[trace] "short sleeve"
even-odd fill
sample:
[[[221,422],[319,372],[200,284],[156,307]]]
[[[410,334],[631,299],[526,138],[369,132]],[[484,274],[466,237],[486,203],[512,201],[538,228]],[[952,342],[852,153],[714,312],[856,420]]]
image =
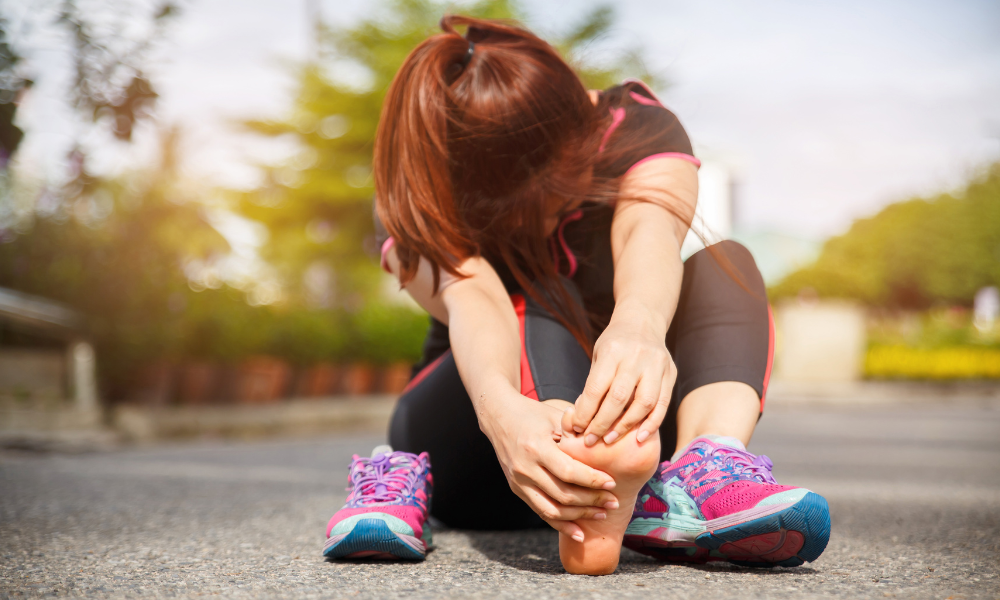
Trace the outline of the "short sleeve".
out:
[[[622,176],[636,164],[654,157],[673,156],[700,166],[700,162],[694,156],[690,140],[684,128],[675,114],[665,107],[645,84],[637,81],[629,81],[623,84],[602,92],[597,108],[609,111],[610,123],[602,138],[601,153],[597,166],[599,174],[612,178]]]

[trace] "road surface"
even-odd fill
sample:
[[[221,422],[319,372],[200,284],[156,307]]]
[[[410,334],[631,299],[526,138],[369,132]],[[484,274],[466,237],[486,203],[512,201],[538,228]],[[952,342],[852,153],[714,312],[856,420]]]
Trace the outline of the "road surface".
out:
[[[1000,599],[1000,406],[917,405],[830,407],[776,407],[763,418],[750,450],[772,457],[778,482],[809,487],[829,498],[834,529],[826,554],[803,567],[753,571],[724,563],[696,567],[667,565],[626,550],[617,573],[601,578],[566,575],[561,569],[553,531],[489,533],[442,530],[436,534],[436,548],[423,563],[328,562],[320,558],[325,522],[345,499],[346,467],[353,452],[365,453],[382,440],[376,434],[264,442],[198,442],[77,455],[0,454],[0,597],[78,596],[131,598],[218,595],[225,597],[373,597],[606,598],[611,597],[739,599],[789,597]]]

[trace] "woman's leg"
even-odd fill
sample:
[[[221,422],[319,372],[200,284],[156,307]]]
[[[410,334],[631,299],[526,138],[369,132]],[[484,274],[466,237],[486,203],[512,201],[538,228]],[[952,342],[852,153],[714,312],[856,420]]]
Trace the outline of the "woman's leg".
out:
[[[778,484],[771,473],[770,459],[745,451],[763,405],[773,354],[773,333],[763,282],[748,251],[734,242],[724,242],[695,255],[686,262],[680,302],[667,342],[678,366],[678,378],[671,409],[660,433],[665,439],[665,454],[677,450],[670,463],[664,464],[648,488],[643,488],[643,505],[637,508],[625,542],[630,548],[669,560],[703,561],[721,558],[746,566],[796,566],[819,557],[829,540],[830,518],[826,500],[807,489]],[[713,253],[724,257],[743,285],[722,268]]]
[[[678,307],[667,337],[667,345],[676,364],[678,375],[669,412],[661,429],[662,456],[665,460],[697,437],[710,434],[734,437],[745,445],[749,440],[762,410],[773,352],[773,331],[763,281],[750,253],[738,243],[726,241],[692,255],[686,262]],[[724,268],[716,256],[724,257],[732,274]]]
[[[480,429],[474,410],[449,350],[421,369],[401,396],[390,424],[389,440],[394,449],[416,453],[427,451],[430,455],[434,480],[434,494],[430,513],[450,526],[471,529],[517,529],[547,526],[530,508],[511,491],[490,442]],[[590,366],[589,358],[570,333],[526,294],[515,294],[511,296],[519,320],[524,353],[521,363],[521,394],[539,400],[575,400],[582,391]],[[432,356],[447,345],[448,328],[434,321],[424,349]]]
[[[433,480],[433,495],[430,507],[430,514],[451,527],[486,530],[519,529],[548,526],[526,504],[511,491],[489,439],[481,432],[476,415],[449,350],[421,371],[400,398],[390,423],[389,441],[395,450],[417,453],[426,451],[430,455]]]

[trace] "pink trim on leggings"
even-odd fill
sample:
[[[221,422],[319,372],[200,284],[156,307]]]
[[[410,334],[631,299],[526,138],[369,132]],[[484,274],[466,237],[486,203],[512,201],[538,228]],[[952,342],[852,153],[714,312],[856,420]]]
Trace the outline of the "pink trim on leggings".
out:
[[[520,393],[525,396],[539,401],[526,351],[525,336],[526,301],[523,295],[519,294],[510,295],[519,323],[519,331],[521,344],[520,365]]]
[[[675,158],[689,162],[700,168],[702,162],[694,156],[685,153],[675,152],[665,152],[663,153],[659,153],[648,156],[636,162],[626,171],[626,175],[640,165],[648,161],[660,158]]]
[[[405,394],[421,382],[432,372],[438,367],[445,358],[451,354],[451,350],[450,348],[441,355],[418,372],[405,387],[401,393],[401,395]]]
[[[761,405],[760,409],[763,413],[767,390],[772,369],[774,357],[775,341],[775,328],[772,310],[770,305],[768,305],[769,336],[768,345],[768,352],[767,363],[763,382],[761,398]]]
[[[388,253],[395,243],[394,238],[390,236],[382,244],[380,252],[380,267],[386,272],[391,274],[391,271],[388,266],[387,257]]]

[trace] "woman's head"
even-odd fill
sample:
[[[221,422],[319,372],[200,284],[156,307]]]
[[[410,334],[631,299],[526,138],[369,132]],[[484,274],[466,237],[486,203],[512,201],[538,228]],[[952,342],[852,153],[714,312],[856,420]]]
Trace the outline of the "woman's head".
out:
[[[443,32],[424,41],[407,57],[388,90],[376,139],[374,163],[378,214],[389,233],[396,239],[404,284],[414,275],[420,255],[454,275],[461,260],[478,254],[503,263],[526,289],[534,281],[546,288],[558,278],[546,244],[546,221],[587,195],[601,119],[579,77],[549,44],[526,30],[506,23],[448,15],[440,21]],[[571,300],[548,288],[559,313],[567,314]],[[454,26],[467,25],[466,37],[455,31]]]

